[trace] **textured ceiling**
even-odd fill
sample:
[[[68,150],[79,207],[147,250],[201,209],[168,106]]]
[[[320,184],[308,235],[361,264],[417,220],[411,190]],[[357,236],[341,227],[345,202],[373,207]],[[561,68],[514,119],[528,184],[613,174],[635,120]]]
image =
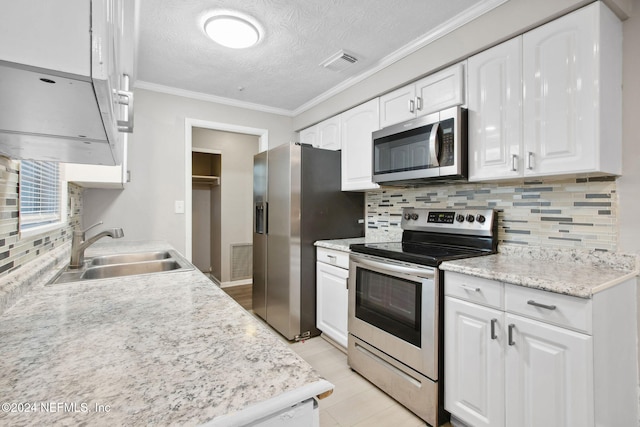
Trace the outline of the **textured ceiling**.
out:
[[[138,53],[138,79],[143,86],[145,82],[289,111],[293,111],[340,84],[350,77],[357,76],[378,65],[382,59],[431,32],[444,22],[479,4],[497,2],[489,0],[263,0],[259,1],[237,0],[140,0],[140,37]],[[220,10],[236,10],[252,17],[264,27],[263,38],[257,46],[243,50],[230,49],[218,45],[207,38],[200,24],[209,12]],[[346,70],[338,72],[323,68],[320,64],[341,48],[358,58],[358,62]]]

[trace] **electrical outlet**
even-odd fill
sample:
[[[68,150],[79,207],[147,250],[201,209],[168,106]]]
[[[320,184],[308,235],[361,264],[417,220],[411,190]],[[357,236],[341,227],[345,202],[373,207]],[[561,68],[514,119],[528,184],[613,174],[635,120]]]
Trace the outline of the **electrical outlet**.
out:
[[[175,213],[178,214],[184,214],[185,212],[185,206],[184,201],[178,200],[176,200],[175,203]]]

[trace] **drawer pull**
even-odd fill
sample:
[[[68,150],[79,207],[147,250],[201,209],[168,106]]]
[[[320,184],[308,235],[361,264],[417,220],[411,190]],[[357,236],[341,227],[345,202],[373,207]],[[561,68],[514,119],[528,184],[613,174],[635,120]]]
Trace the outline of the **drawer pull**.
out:
[[[468,285],[460,284],[462,285],[458,285],[463,289],[469,291],[475,292],[479,292],[482,290],[478,287],[473,287]]]
[[[511,346],[515,345],[515,341],[513,339],[513,331],[515,327],[515,325],[514,324],[510,324],[509,326],[508,324],[508,345]]]
[[[336,263],[337,259],[337,256],[333,255],[327,255],[327,257],[331,263]]]
[[[548,305],[540,303],[537,302],[533,300],[529,300],[528,302],[527,300],[527,304],[537,307],[543,308],[549,310],[555,310],[557,306],[553,305]]]
[[[497,339],[496,331],[496,327],[497,319],[493,318],[492,320],[491,318],[491,339],[493,340]]]

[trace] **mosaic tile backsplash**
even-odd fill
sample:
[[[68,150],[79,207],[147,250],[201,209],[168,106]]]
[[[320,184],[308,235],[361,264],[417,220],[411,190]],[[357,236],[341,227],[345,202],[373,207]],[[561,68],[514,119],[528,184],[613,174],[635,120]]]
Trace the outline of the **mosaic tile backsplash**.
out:
[[[22,239],[19,232],[19,213],[18,190],[20,162],[0,156],[0,277],[5,275],[19,268],[29,261],[45,253],[71,239],[71,230],[80,224],[82,209],[82,188],[72,184],[68,184],[68,214],[65,226],[49,232]],[[69,208],[73,206],[73,211]]]
[[[524,181],[504,183],[460,183],[410,188],[386,188],[367,192],[366,198],[367,210],[367,221],[366,236],[368,240],[381,241],[400,241],[402,231],[400,227],[402,207],[455,208],[493,208],[498,210],[499,224],[499,243],[561,248],[579,248],[593,250],[616,251],[618,238],[616,181],[614,177],[567,178],[560,181]]]

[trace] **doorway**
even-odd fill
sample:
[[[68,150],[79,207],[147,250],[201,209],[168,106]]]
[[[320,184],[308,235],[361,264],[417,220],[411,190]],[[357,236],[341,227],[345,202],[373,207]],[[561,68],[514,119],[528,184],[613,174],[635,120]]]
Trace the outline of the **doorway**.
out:
[[[253,157],[259,151],[259,137],[254,135],[203,128],[193,126],[191,159],[192,167],[192,262],[203,272],[211,275],[214,281],[224,287],[251,283],[252,276],[253,166]]]

